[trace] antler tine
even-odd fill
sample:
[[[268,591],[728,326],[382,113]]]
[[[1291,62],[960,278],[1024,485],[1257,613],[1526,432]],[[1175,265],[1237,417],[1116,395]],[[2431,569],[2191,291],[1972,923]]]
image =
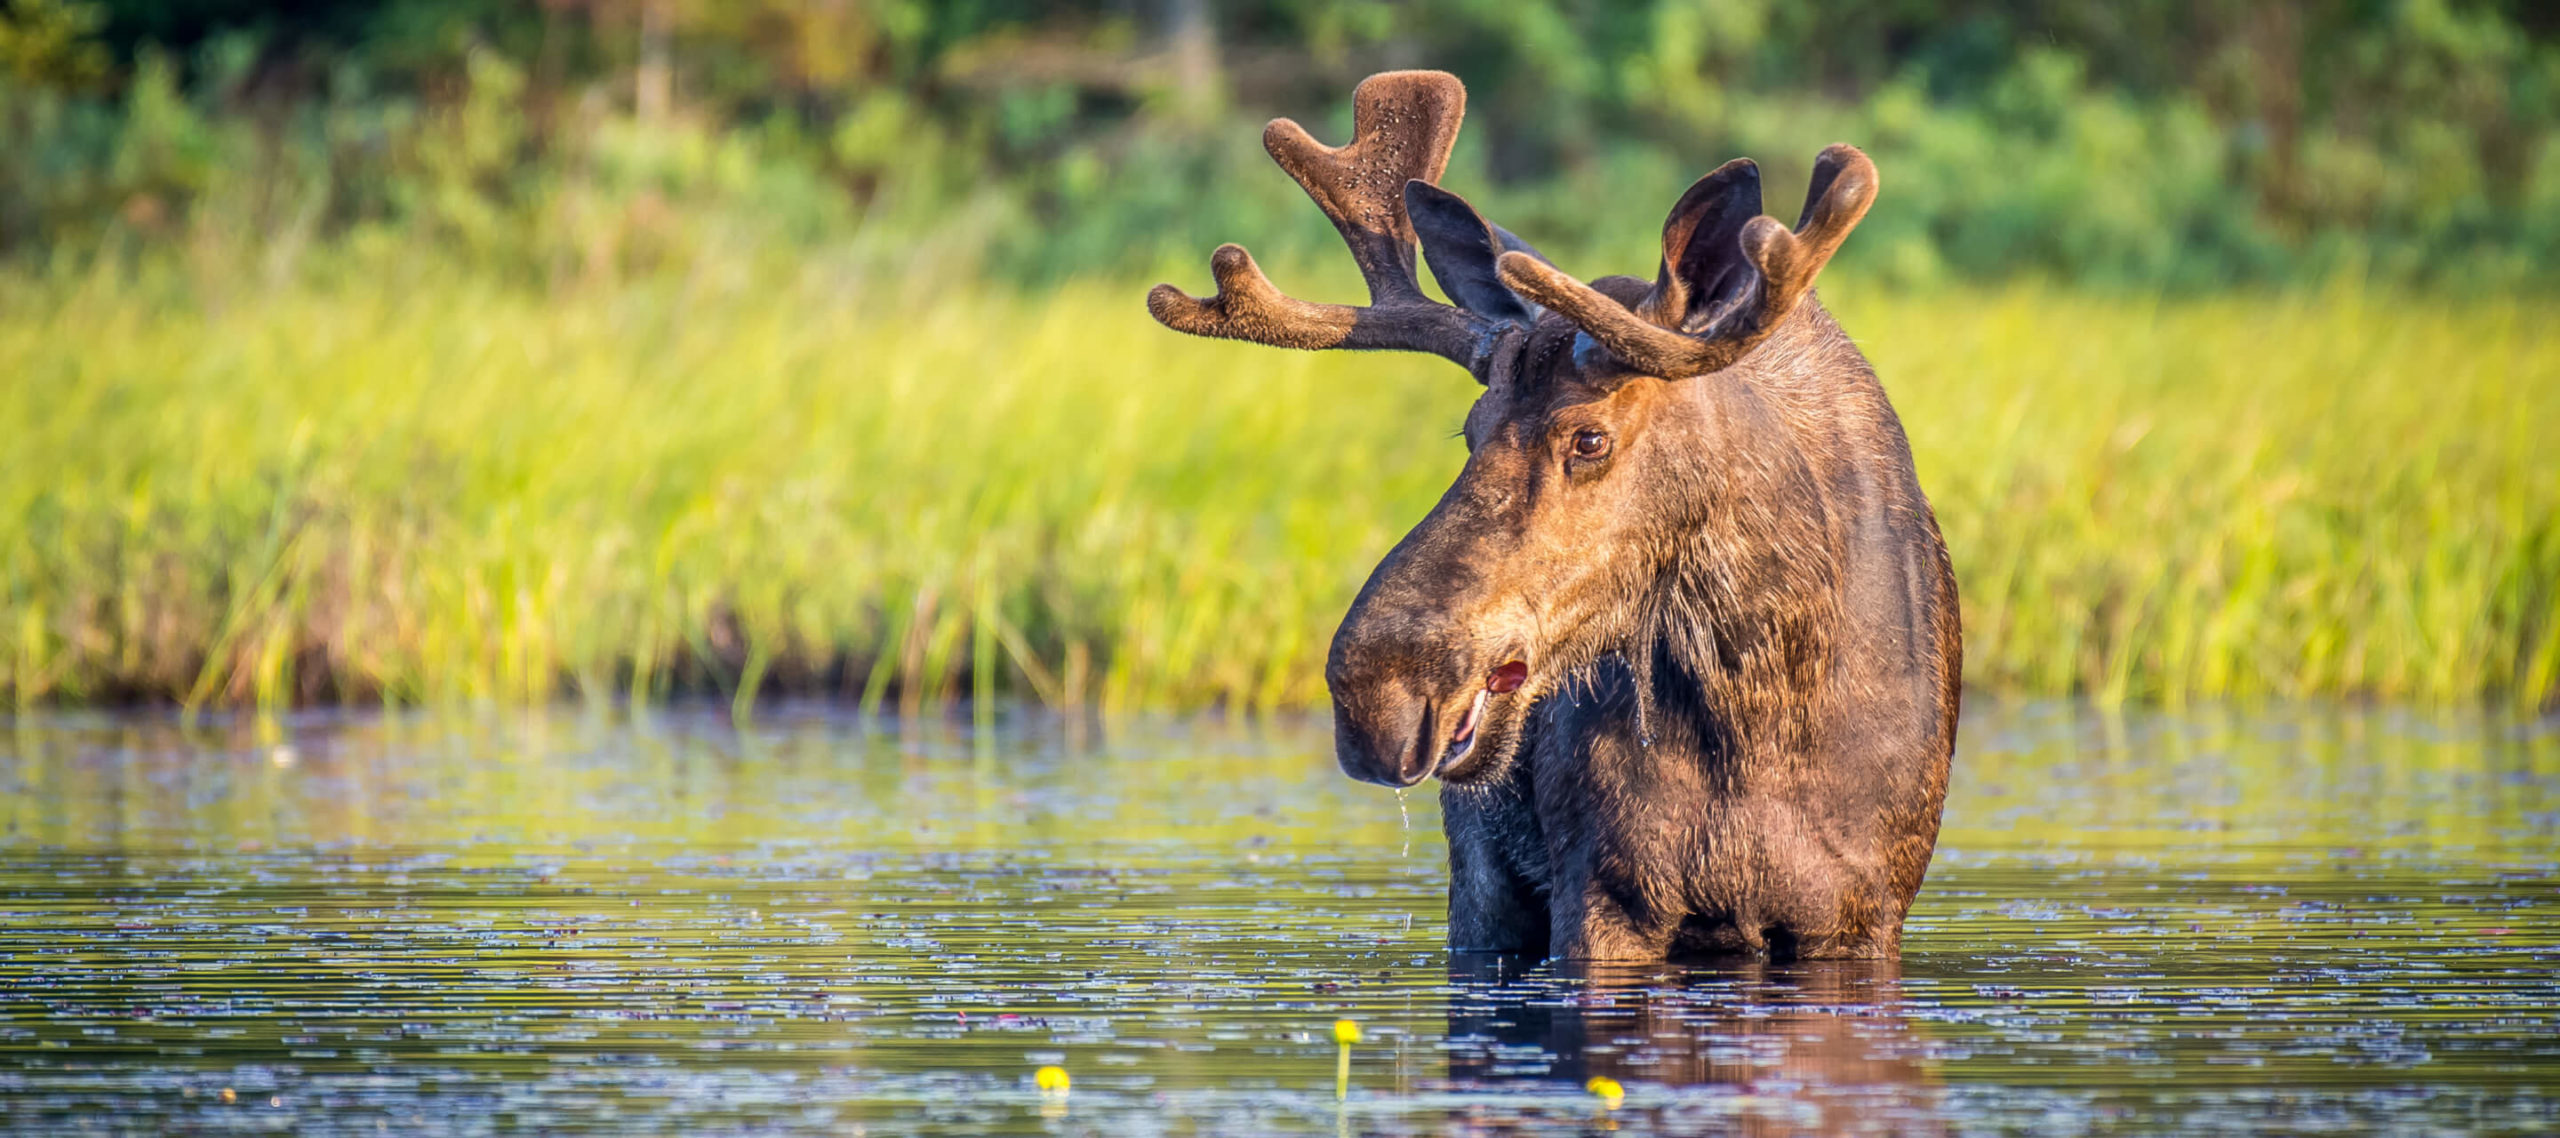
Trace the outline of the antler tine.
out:
[[[1370,289],[1373,305],[1426,300],[1417,283],[1415,251],[1417,237],[1405,212],[1402,194],[1409,179],[1436,184],[1443,173],[1464,116],[1465,88],[1454,76],[1433,70],[1380,73],[1362,82],[1354,92],[1354,140],[1341,148],[1323,147],[1292,119],[1275,119],[1264,130],[1264,147],[1328,216],[1348,245]]]
[[[1497,268],[1506,287],[1563,315],[1627,363],[1656,376],[1678,378],[1708,373],[1731,365],[1775,332],[1810,290],[1813,281],[1874,202],[1879,180],[1872,162],[1855,147],[1836,143],[1819,154],[1802,216],[1794,231],[1765,214],[1744,224],[1739,236],[1743,253],[1762,275],[1756,303],[1744,303],[1694,335],[1664,326],[1531,256],[1506,252]]]
[[[1149,310],[1161,322],[1181,332],[1300,349],[1393,349],[1430,351],[1472,368],[1488,341],[1490,322],[1426,297],[1416,276],[1416,236],[1403,206],[1403,187],[1412,179],[1434,184],[1443,172],[1464,114],[1464,85],[1443,72],[1408,71],[1374,75],[1354,91],[1354,140],[1341,148],[1323,146],[1291,119],[1275,119],[1264,131],[1264,147],[1331,219],[1356,261],[1372,296],[1369,307],[1311,303],[1288,297],[1271,284],[1244,249],[1231,243],[1218,249],[1211,260],[1219,291],[1208,299],[1193,298],[1170,284],[1159,284],[1148,295]]]

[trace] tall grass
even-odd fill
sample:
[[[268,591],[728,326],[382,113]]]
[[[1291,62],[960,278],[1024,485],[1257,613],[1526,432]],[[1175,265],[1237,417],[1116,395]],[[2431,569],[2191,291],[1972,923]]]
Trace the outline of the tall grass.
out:
[[[1318,705],[1325,640],[1360,579],[1456,472],[1469,382],[1427,359],[1289,353],[1186,339],[1153,326],[1130,284],[1079,283],[1045,296],[857,284],[822,272],[753,270],[543,296],[426,261],[400,270],[211,301],[116,272],[0,283],[0,691],[18,704],[127,698],[270,707],[307,700],[498,701],[798,690],[918,706],[997,692],[1116,707]],[[2028,288],[1892,295],[1846,283],[1833,299],[1901,406],[1957,562],[1976,686],[2130,700],[2342,692],[2423,701],[2547,704],[2560,689],[2560,467],[2538,452],[2560,421],[2559,303],[2525,299],[2455,305],[2360,294],[2130,303]]]

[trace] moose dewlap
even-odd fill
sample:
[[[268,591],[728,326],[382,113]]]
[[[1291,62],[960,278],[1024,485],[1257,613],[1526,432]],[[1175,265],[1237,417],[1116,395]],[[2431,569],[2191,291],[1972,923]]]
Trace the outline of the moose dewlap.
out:
[[[1437,184],[1463,116],[1464,87],[1443,72],[1396,72],[1370,77],[1354,93],[1354,140],[1329,149],[1287,119],[1265,130],[1265,147],[1334,222],[1368,283],[1370,305],[1311,304],[1279,293],[1240,246],[1222,246],[1211,260],[1218,292],[1203,301],[1161,284],[1147,298],[1154,317],[1179,331],[1285,347],[1426,350],[1465,367],[1484,388],[1464,425],[1470,458],[1439,504],[1375,569],[1333,641],[1328,664],[1340,765],[1353,777],[1394,787],[1440,777],[1450,856],[1450,947],[1601,960],[1718,952],[1814,957],[1890,957],[1935,845],[1956,729],[1961,651],[1956,594],[1947,554],[1898,420],[1868,363],[1812,295],[1813,280],[1876,198],[1877,171],[1859,150],[1840,144],[1821,152],[1796,226],[1762,215],[1757,166],[1737,159],[1696,182],[1670,210],[1656,277],[1576,280]],[[1451,302],[1431,301],[1417,279],[1417,247]]]

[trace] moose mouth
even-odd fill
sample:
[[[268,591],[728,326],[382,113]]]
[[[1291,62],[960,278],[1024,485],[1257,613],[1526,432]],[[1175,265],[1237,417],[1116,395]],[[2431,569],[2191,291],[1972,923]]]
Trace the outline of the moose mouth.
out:
[[[1473,753],[1480,723],[1491,698],[1496,695],[1507,695],[1519,689],[1527,679],[1527,665],[1514,659],[1490,672],[1450,734],[1435,772],[1445,779]]]

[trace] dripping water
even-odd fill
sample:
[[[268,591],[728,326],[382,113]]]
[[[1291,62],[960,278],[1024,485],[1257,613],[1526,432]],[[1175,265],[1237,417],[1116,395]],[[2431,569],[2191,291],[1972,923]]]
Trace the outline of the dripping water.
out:
[[[1400,859],[1410,859],[1411,833],[1410,816],[1406,798],[1407,788],[1399,787],[1394,791],[1398,804],[1402,842]]]

